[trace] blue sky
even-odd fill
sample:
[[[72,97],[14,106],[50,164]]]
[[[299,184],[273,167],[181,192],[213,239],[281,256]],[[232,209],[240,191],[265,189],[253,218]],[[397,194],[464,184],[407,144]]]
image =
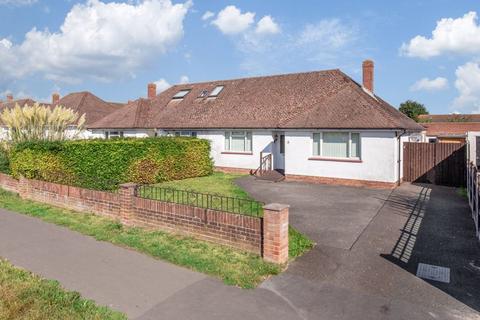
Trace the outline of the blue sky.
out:
[[[59,91],[63,96],[69,92],[88,90],[107,100],[124,101],[146,95],[147,82],[157,82],[160,89],[170,84],[294,72],[339,68],[357,80],[361,81],[361,61],[368,58],[376,62],[375,92],[395,106],[410,98],[425,104],[431,113],[480,112],[480,20],[480,2],[471,0],[393,1],[276,1],[272,0],[254,1],[174,1],[166,0],[120,1],[0,0],[0,100],[9,91],[17,97],[26,96],[47,101],[53,91]]]

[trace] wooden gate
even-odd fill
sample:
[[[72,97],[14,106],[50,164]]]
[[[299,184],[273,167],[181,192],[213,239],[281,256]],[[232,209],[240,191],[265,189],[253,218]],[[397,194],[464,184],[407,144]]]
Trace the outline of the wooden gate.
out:
[[[404,155],[403,162],[403,180],[410,182],[419,182],[450,186],[465,186],[466,182],[466,149],[465,144],[453,143],[421,143],[405,142],[403,148]]]

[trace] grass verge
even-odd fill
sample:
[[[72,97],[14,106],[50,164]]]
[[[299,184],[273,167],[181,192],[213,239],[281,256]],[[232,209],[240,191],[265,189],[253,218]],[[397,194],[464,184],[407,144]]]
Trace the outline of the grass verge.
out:
[[[76,292],[69,292],[64,290],[57,281],[47,280],[41,278],[25,270],[15,267],[5,260],[0,259],[0,319],[22,319],[26,320],[69,319],[119,319],[127,319],[125,315],[111,310],[106,307],[98,306],[92,301],[81,298],[80,294]]]
[[[235,250],[228,247],[209,243],[191,238],[158,231],[149,231],[139,228],[125,227],[120,222],[91,214],[79,213],[54,207],[36,202],[22,199],[16,194],[2,190],[0,190],[0,207],[39,218],[48,222],[67,227],[72,230],[91,236],[101,241],[107,241],[117,245],[131,248],[157,258],[223,279],[226,284],[239,286],[243,288],[253,288],[269,275],[278,274],[282,269],[278,266],[264,261],[261,257],[248,253]]]

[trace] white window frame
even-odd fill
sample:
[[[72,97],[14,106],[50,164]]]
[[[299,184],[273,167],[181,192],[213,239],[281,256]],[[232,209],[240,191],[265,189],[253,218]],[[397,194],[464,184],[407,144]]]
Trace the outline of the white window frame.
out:
[[[180,137],[197,137],[197,132],[195,131],[181,130],[183,131],[173,131],[172,134],[173,136]]]
[[[352,131],[321,131],[319,132],[314,132],[312,135],[312,143],[311,148],[313,157],[319,158],[330,159],[340,159],[357,160],[361,160],[362,153],[361,134],[360,132]],[[339,133],[348,133],[348,148],[347,146],[348,153],[347,157],[331,157],[323,155],[323,136],[324,132]],[[352,157],[352,134],[358,134],[359,139],[358,144],[358,151],[359,155],[356,157]],[[318,154],[316,154],[316,150],[314,148],[315,142],[314,144],[316,134],[320,135],[319,147]]]
[[[123,138],[124,136],[124,131],[122,130],[109,130],[105,131],[105,139],[118,138]]]
[[[225,152],[229,152],[242,153],[251,154],[253,149],[253,135],[251,131],[237,130],[233,130],[231,131],[227,131],[223,134],[225,134],[224,139],[224,150]],[[248,136],[249,134],[250,136],[250,150],[246,150],[242,151],[232,149],[232,133],[235,133],[233,132],[238,132],[236,133],[242,132],[244,140],[244,146],[247,146]],[[225,142],[227,138],[227,134],[228,135],[228,140],[229,138],[228,149],[225,143]]]

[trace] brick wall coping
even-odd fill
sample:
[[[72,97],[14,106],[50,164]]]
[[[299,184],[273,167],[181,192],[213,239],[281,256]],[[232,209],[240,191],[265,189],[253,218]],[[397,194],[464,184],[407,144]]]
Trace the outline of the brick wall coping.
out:
[[[290,206],[285,204],[273,203],[269,204],[268,204],[264,206],[263,205],[263,209],[273,211],[281,211],[290,208]]]

